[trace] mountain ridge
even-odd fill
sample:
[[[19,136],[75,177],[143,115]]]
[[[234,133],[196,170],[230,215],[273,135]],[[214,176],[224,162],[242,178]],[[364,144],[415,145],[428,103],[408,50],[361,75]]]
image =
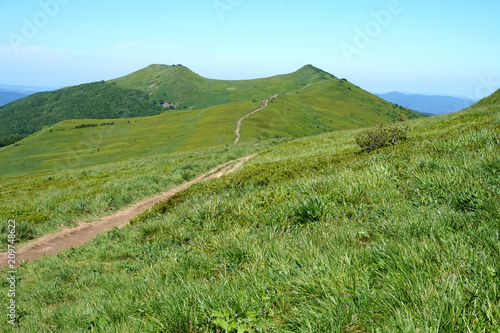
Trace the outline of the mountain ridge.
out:
[[[293,118],[288,127],[284,126],[276,133],[276,124],[269,125],[268,112],[263,115],[258,115],[251,121],[260,121],[263,129],[268,131],[266,135],[296,135],[313,134],[322,129],[340,129],[370,125],[380,122],[394,121],[401,112],[412,118],[418,115],[402,110],[396,110],[394,105],[387,102],[348,82],[311,65],[305,65],[293,73],[277,75],[265,78],[248,80],[219,80],[205,78],[182,65],[162,65],[154,64],[130,74],[113,80],[89,83],[64,88],[49,92],[38,93],[0,107],[0,146],[13,143],[48,126],[70,119],[105,119],[145,117],[173,111],[204,110],[225,105],[225,117],[232,119],[231,104],[244,103],[249,109],[245,114],[255,109],[251,104],[257,104],[270,96],[278,94],[285,95],[281,108],[273,107],[269,108],[270,113],[274,113],[273,121],[282,121],[288,117]],[[308,119],[301,125],[297,120],[304,115]],[[313,122],[317,130],[305,129]],[[333,125],[325,124],[325,121],[338,123]],[[208,113],[208,118],[200,121],[207,121],[212,116]],[[239,104],[234,108],[244,107]],[[213,122],[211,126],[219,127]]]
[[[0,91],[0,107],[16,100],[29,96],[31,94],[25,93],[14,92],[4,91]]]
[[[125,76],[107,81],[129,89],[135,89],[147,92],[153,101],[167,108],[175,105],[184,109],[199,109],[232,102],[240,102],[248,100],[261,100],[275,93],[288,92],[299,89],[304,86],[318,81],[322,79],[336,79],[336,77],[311,65],[306,65],[291,73],[274,75],[269,77],[243,80],[228,80],[207,78],[195,73],[183,65],[165,65],[153,64]],[[253,88],[248,85],[254,84]]]

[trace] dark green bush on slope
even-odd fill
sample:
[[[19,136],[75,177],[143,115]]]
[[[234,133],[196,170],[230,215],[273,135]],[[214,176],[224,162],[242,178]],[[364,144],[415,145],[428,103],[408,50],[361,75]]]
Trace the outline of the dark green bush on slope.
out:
[[[2,147],[10,145],[23,139],[27,136],[25,135],[13,135],[0,139],[0,147]]]
[[[407,132],[405,128],[401,125],[396,125],[390,126],[384,125],[380,125],[374,128],[370,129],[363,132],[356,137],[356,143],[364,150],[369,151],[373,151],[381,148],[386,147],[400,143],[407,140]]]

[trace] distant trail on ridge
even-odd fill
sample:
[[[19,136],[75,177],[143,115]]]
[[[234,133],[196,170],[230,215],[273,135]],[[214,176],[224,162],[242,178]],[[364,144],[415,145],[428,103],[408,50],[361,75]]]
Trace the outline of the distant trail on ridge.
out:
[[[17,249],[16,267],[23,259],[29,262],[45,256],[54,255],[69,248],[83,245],[99,234],[114,227],[121,228],[128,224],[130,220],[151,207],[156,203],[165,200],[186,189],[193,184],[203,181],[221,177],[226,174],[232,173],[257,154],[253,154],[239,159],[222,164],[197,178],[153,198],[137,203],[131,207],[117,212],[112,215],[104,217],[95,222],[89,223],[79,223],[78,227],[67,229],[57,233],[44,236]],[[8,252],[0,253],[0,267],[7,265]]]
[[[235,130],[236,138],[234,144],[236,144],[239,142],[241,135],[240,133],[242,122],[244,119],[255,113],[263,110],[266,108],[267,108],[269,100],[276,98],[279,94],[277,94],[268,98],[262,103],[261,107],[247,114],[238,120],[237,125],[236,132]]]

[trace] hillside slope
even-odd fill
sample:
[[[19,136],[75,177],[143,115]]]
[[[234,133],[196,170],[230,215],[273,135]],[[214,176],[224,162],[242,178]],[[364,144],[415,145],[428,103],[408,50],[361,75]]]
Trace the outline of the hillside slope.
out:
[[[67,120],[45,128],[14,145],[0,148],[0,176],[7,176],[56,172],[165,153],[186,151],[217,146],[234,144],[237,120],[259,107],[261,102],[250,102],[230,103],[199,110],[171,111],[151,117],[116,119],[87,119]],[[246,119],[242,125],[240,143],[246,143],[274,138],[294,138],[338,130],[356,128],[394,121],[404,111],[344,81],[337,82],[317,82],[298,93],[280,95],[271,101],[266,109]],[[408,117],[419,115],[408,111]],[[95,125],[91,127],[78,128],[82,125]],[[110,122],[113,126],[98,126]]]
[[[499,91],[465,111],[406,122],[408,141],[372,152],[361,152],[354,139],[362,130],[337,131],[262,147],[253,146],[262,152],[234,175],[194,186],[141,215],[128,227],[107,232],[86,245],[22,266],[22,280],[15,290],[24,314],[19,328],[30,332],[42,326],[63,332],[86,330],[109,331],[215,332],[234,329],[267,332],[494,332],[500,330],[500,238],[498,233],[500,209],[500,95]],[[24,216],[64,213],[66,209],[101,211],[136,188],[112,192],[108,181],[116,179],[117,172],[134,180],[137,189],[147,189],[168,173],[146,168],[152,162],[158,166],[168,161],[170,154],[114,165],[113,169],[104,168],[72,171],[53,178],[45,175],[13,179],[7,187],[13,205],[23,197],[15,189],[37,187],[46,194],[31,205],[18,205]],[[186,170],[204,154],[177,155],[176,170]],[[46,222],[23,222],[23,231],[33,233]],[[69,208],[63,199],[69,195],[80,197]],[[81,188],[65,185],[79,182],[87,183]],[[8,302],[7,293],[0,293],[0,302]],[[216,157],[224,149],[208,151]]]

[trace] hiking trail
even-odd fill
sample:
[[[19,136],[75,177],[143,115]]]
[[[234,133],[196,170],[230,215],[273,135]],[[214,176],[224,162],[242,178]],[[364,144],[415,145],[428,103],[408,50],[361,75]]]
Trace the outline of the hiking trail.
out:
[[[265,100],[262,104],[261,107],[247,114],[238,120],[237,125],[236,132],[235,130],[236,138],[234,144],[236,144],[239,142],[241,135],[240,133],[242,122],[244,119],[255,113],[263,110],[266,108],[267,108],[269,100],[276,98],[280,94],[276,94],[266,99]]]
[[[147,200],[139,202],[128,208],[104,217],[97,221],[89,223],[79,223],[77,227],[63,230],[53,234],[49,234],[39,238],[30,243],[16,249],[16,267],[24,260],[29,262],[45,256],[54,255],[64,250],[85,244],[99,234],[116,227],[120,228],[126,226],[130,220],[151,207],[158,202],[163,201],[184,190],[196,183],[203,181],[221,177],[226,174],[232,173],[257,154],[253,154],[239,159],[222,164],[195,179],[175,188]],[[2,252],[0,255],[0,267],[7,265],[8,256],[8,252]]]

